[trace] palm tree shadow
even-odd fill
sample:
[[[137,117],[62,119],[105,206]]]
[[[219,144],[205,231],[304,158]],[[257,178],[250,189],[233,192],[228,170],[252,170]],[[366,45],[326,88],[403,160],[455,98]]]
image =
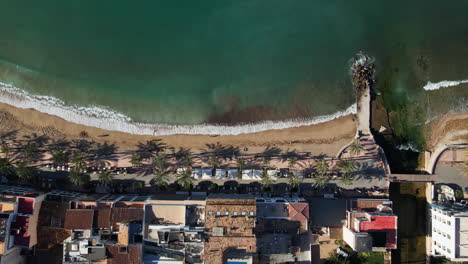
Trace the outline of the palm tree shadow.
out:
[[[110,144],[106,142],[104,143],[99,143],[95,144],[95,145],[92,152],[93,153],[95,162],[97,166],[103,167],[109,165],[113,162],[119,161],[118,160],[118,158],[117,154],[118,148],[114,143]]]
[[[18,132],[18,130],[11,130],[0,134],[0,140],[4,142],[5,141],[13,141],[17,138]]]

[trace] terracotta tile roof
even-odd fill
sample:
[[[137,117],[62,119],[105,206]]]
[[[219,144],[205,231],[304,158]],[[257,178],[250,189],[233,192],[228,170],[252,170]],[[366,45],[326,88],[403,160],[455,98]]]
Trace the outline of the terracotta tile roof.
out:
[[[289,206],[289,217],[291,221],[297,221],[301,222],[308,221],[309,217],[309,207],[308,203],[290,203]]]
[[[140,264],[142,261],[142,251],[140,246],[130,246],[124,247],[116,245],[112,245],[110,246],[106,246],[108,258],[107,261],[108,264]]]
[[[41,205],[38,222],[38,226],[52,226],[53,219],[55,220],[54,222],[55,226],[60,228],[64,226],[65,216],[66,216],[66,212],[69,208],[69,204],[55,201],[43,200]]]
[[[205,241],[205,248],[202,257],[205,263],[211,264],[212,263],[225,263],[226,259],[226,253],[230,250],[241,249],[245,249],[246,255],[254,255],[257,251],[256,243],[257,241],[255,237],[210,237],[206,243]]]
[[[123,223],[135,221],[142,221],[144,217],[144,213],[143,209],[137,208],[112,208],[111,211],[111,222],[114,224],[119,222]]]
[[[37,247],[40,249],[48,249],[58,244],[62,244],[65,239],[71,236],[71,231],[66,229],[59,228],[45,227],[39,226],[38,229],[38,242]]]
[[[107,208],[103,209],[99,209],[95,211],[96,216],[96,220],[97,222],[95,226],[98,228],[110,228],[111,226],[111,210],[110,208]]]
[[[66,211],[64,227],[66,229],[92,229],[93,225],[94,211],[93,209],[69,209]]]

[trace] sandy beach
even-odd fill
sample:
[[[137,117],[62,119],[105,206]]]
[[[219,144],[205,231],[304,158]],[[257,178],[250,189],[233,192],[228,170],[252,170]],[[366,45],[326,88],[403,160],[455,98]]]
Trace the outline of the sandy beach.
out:
[[[465,113],[456,113],[448,114],[434,120],[428,124],[427,147],[429,151],[435,151],[437,147],[442,145],[449,144],[464,143],[468,142],[468,113],[464,112]]]
[[[53,139],[63,138],[74,139],[79,139],[82,131],[86,132],[91,140],[102,143],[106,142],[116,144],[119,148],[118,152],[124,152],[134,150],[137,143],[157,138],[172,147],[178,148],[182,147],[191,149],[194,154],[205,148],[205,144],[216,143],[238,147],[242,150],[247,149],[246,153],[258,153],[268,146],[275,146],[285,150],[289,149],[304,152],[310,152],[314,155],[324,154],[328,156],[336,156],[340,149],[347,144],[354,138],[356,131],[355,115],[349,115],[330,121],[314,125],[283,129],[265,131],[256,133],[225,136],[201,135],[184,135],[154,136],[136,135],[115,131],[110,131],[69,122],[61,118],[31,109],[22,109],[0,103],[0,132],[2,133],[14,130],[18,130],[18,136],[29,135],[33,133],[40,135],[46,135]]]

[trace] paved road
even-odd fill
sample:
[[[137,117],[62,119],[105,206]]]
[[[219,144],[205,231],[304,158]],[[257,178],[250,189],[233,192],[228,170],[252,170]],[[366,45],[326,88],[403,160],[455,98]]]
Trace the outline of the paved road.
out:
[[[434,173],[438,175],[439,182],[446,183],[454,183],[462,187],[466,194],[468,191],[468,176],[464,176],[462,173],[462,167],[463,166],[459,165],[438,164]]]

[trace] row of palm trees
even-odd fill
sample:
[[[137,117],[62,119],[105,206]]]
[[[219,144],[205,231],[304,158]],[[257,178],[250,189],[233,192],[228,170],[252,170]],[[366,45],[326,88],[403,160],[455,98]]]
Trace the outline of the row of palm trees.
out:
[[[78,186],[83,186],[88,183],[90,178],[85,169],[89,166],[103,167],[110,160],[117,159],[116,152],[118,147],[107,143],[98,143],[84,139],[70,141],[65,139],[51,140],[44,136],[32,135],[19,140],[3,133],[0,137],[0,149],[3,156],[0,160],[0,174],[6,176],[17,177],[24,181],[31,181],[37,173],[36,163],[44,160],[44,153],[50,153],[50,163],[59,166],[72,165],[69,175],[70,182]],[[141,172],[154,175],[153,182],[157,187],[166,187],[169,183],[170,167],[183,167],[183,172],[176,174],[176,182],[185,189],[189,189],[194,184],[191,172],[195,156],[189,149],[181,148],[177,150],[156,139],[137,144],[137,150],[129,155],[130,163]],[[261,178],[261,184],[267,189],[276,181],[266,171],[273,157],[278,157],[288,162],[291,171],[288,175],[287,179],[292,188],[297,188],[302,180],[293,169],[298,162],[307,157],[307,154],[299,154],[294,150],[282,153],[281,149],[274,147],[267,147],[263,152],[255,156],[255,161],[261,161],[264,172]],[[218,168],[225,162],[234,160],[240,173],[247,165],[247,160],[243,158],[239,149],[231,146],[225,146],[217,143],[206,145],[199,157],[211,167]],[[328,173],[330,169],[326,160],[322,157],[315,160],[314,172],[315,186],[320,187],[329,182],[330,178]],[[350,160],[340,160],[337,165],[342,175],[343,184],[352,184],[352,173],[356,168],[355,163]],[[113,172],[104,170],[99,172],[98,179],[102,184],[111,184],[113,180]],[[349,146],[350,152],[357,154],[363,150],[362,145],[356,140]]]
[[[313,167],[314,171],[313,176],[314,181],[313,186],[314,187],[321,189],[327,185],[331,180],[332,178],[329,172],[331,168],[328,163],[325,159],[316,159]],[[353,174],[357,168],[357,163],[349,159],[343,159],[338,162],[336,166],[341,177],[341,182],[345,185],[351,185],[353,181]],[[287,176],[287,180],[292,190],[293,189],[297,189],[303,180],[292,168],[294,167],[295,163],[290,163],[290,170]],[[261,177],[260,183],[267,189],[273,184],[275,183],[274,177],[268,174],[265,169]]]
[[[70,181],[74,184],[82,186],[89,181],[89,176],[85,173],[88,165],[99,166],[104,166],[108,160],[116,160],[116,152],[117,148],[115,145],[106,143],[99,143],[83,139],[77,140],[68,140],[64,139],[52,140],[45,136],[40,136],[34,134],[18,138],[15,131],[0,134],[0,149],[1,153],[0,162],[0,174],[10,179],[18,179],[24,182],[31,182],[38,173],[37,165],[43,161],[48,161],[55,166],[64,166],[72,164],[69,176]],[[108,182],[113,176],[109,173],[105,173],[99,178],[104,182]],[[45,159],[46,153],[50,154],[50,158]]]

